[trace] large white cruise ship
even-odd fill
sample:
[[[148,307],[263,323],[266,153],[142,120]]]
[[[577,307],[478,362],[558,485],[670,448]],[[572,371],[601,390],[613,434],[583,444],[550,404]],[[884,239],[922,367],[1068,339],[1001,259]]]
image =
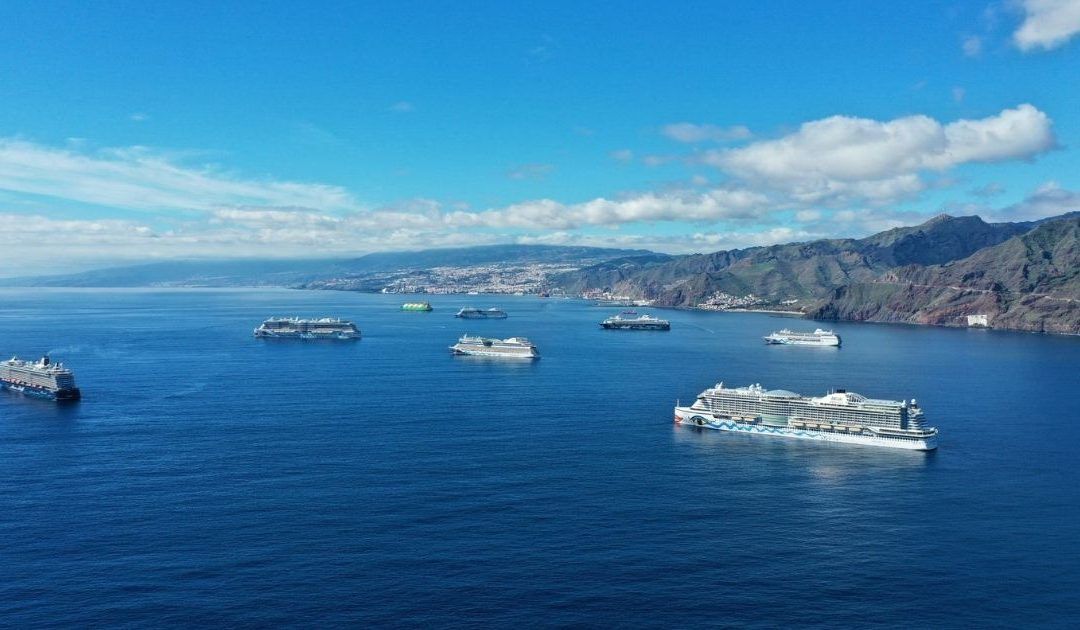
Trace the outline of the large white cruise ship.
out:
[[[296,317],[286,318],[275,318],[266,319],[259,327],[254,330],[254,336],[258,338],[276,338],[313,340],[318,339],[345,340],[360,339],[362,332],[350,321],[327,317],[315,319],[305,319]]]
[[[819,328],[812,332],[800,332],[784,329],[774,332],[762,339],[768,344],[797,345],[826,346],[841,346],[841,338],[831,330],[824,330]]]
[[[681,424],[759,435],[797,438],[917,450],[932,450],[937,448],[937,429],[925,426],[923,412],[914,399],[907,401],[876,400],[843,390],[837,390],[821,397],[807,397],[785,390],[767,390],[759,384],[732,388],[719,384],[700,393],[692,406],[675,406],[674,421]]]
[[[0,363],[0,389],[7,389],[31,396],[58,401],[72,401],[80,399],[81,393],[75,382],[72,371],[62,364],[52,363],[49,357],[45,356],[37,362],[23,361],[15,357]]]
[[[457,343],[450,347],[451,352],[456,355],[466,355],[501,358],[514,358],[535,359],[540,357],[536,346],[524,337],[514,337],[501,340],[475,336],[463,335]]]

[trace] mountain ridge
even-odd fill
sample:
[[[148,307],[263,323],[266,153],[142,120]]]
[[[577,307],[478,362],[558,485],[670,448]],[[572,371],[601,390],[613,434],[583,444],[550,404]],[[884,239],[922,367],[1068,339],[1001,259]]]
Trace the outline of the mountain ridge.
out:
[[[685,256],[647,264],[608,262],[560,275],[560,282],[577,290],[600,290],[652,301],[659,306],[696,307],[716,295],[753,296],[769,306],[801,312],[814,318],[966,325],[966,315],[987,315],[989,327],[1080,334],[1080,326],[1073,314],[1080,289],[1075,273],[1080,266],[1070,226],[1080,221],[1080,211],[1036,221],[989,223],[976,216],[939,215],[917,226],[895,228],[859,239],[825,239]],[[944,290],[921,287],[928,279],[941,284],[947,276],[955,296],[948,297]],[[1062,295],[1040,296],[1037,289],[1054,286]]]

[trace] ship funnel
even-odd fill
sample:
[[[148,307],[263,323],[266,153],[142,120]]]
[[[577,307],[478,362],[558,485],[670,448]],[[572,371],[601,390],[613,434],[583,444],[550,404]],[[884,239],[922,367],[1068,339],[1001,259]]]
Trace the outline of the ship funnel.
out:
[[[46,366],[50,364],[50,359],[48,355],[44,355],[41,360],[42,364]]]

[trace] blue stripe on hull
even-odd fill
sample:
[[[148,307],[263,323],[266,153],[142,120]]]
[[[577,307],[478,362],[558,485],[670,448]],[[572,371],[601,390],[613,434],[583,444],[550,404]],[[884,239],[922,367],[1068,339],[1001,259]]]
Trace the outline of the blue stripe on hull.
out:
[[[80,394],[78,390],[60,390],[56,391],[38,387],[19,385],[15,385],[4,382],[0,382],[0,389],[7,389],[31,397],[53,401],[79,400]]]
[[[728,421],[711,420],[701,415],[694,414],[677,421],[687,426],[739,433],[754,434],[832,442],[914,450],[933,450],[937,448],[936,437],[920,440],[903,440],[865,434],[844,434],[766,425],[750,425]]]

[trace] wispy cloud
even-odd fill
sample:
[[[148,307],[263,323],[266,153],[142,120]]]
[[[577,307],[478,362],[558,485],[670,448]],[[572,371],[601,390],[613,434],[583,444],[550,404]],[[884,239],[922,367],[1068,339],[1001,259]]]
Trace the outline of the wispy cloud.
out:
[[[629,149],[621,149],[610,152],[609,155],[613,160],[623,163],[627,163],[632,161],[634,157],[633,151]]]
[[[1006,189],[1003,185],[997,182],[991,182],[989,183],[971,190],[970,193],[975,196],[983,198],[989,198],[997,196],[1004,193]]]
[[[556,40],[549,35],[542,35],[540,42],[530,48],[526,52],[529,59],[535,62],[545,62],[550,60],[554,55],[558,46]]]
[[[709,124],[696,124],[684,122],[665,125],[660,132],[670,139],[684,143],[723,142],[748,139],[753,135],[747,126],[739,125],[725,127]]]
[[[981,37],[976,35],[972,35],[964,38],[961,45],[964,55],[970,58],[976,58],[981,56],[983,48],[983,42]]]
[[[648,154],[642,157],[641,160],[646,166],[653,167],[658,167],[680,160],[679,156],[675,155]]]
[[[416,108],[412,102],[406,101],[398,101],[388,107],[388,111],[401,114],[414,112]]]
[[[0,190],[56,197],[91,204],[138,210],[207,210],[230,205],[296,206],[343,210],[357,209],[361,205],[343,188],[331,185],[263,179],[245,178],[208,166],[184,166],[165,154],[142,147],[113,148],[92,152],[55,148],[17,139],[0,139]]]
[[[555,170],[554,164],[532,163],[518,166],[507,172],[507,177],[514,180],[535,180],[544,178]]]
[[[1049,181],[1040,186],[1019,202],[994,210],[985,211],[990,218],[997,220],[1013,221],[1020,220],[1035,220],[1059,215],[1069,212],[1080,211],[1080,192],[1063,188],[1056,182]]]
[[[305,144],[316,145],[335,145],[341,143],[341,139],[336,135],[330,131],[313,123],[306,121],[303,121],[293,124],[293,134],[298,141]]]

